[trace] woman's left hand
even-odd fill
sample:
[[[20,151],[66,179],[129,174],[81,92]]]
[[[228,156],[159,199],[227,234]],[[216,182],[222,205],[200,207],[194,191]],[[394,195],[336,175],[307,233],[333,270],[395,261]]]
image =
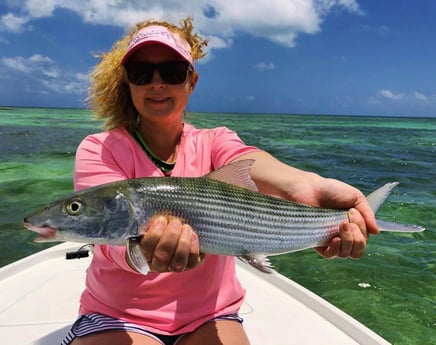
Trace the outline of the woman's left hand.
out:
[[[308,203],[312,205],[326,208],[343,209],[348,209],[348,221],[345,221],[340,224],[338,236],[334,237],[327,246],[315,248],[318,253],[326,258],[340,257],[345,258],[350,257],[356,259],[361,257],[365,250],[369,234],[377,234],[378,230],[374,214],[365,197],[359,190],[347,184],[337,180],[331,179],[317,178],[304,184],[306,187],[300,186],[300,190],[296,187],[295,192],[291,197],[294,201]]]
[[[348,257],[357,258],[362,256],[366,247],[369,234],[379,234],[374,214],[364,195],[357,189],[341,181],[322,177],[313,173],[294,168],[281,162],[266,152],[260,151],[241,156],[238,160],[245,159],[254,159],[250,173],[261,193],[269,194],[296,202],[317,207],[348,210],[348,220],[340,224],[338,236],[334,237],[327,246],[316,248],[317,252],[326,258],[339,257],[344,258]]]
[[[367,228],[366,227],[365,222],[362,216],[356,209],[353,208],[348,211],[348,222],[341,223],[339,230],[339,235],[333,238],[328,246],[315,248],[316,251],[325,258],[331,258],[336,257],[345,258],[350,257],[356,259],[361,257],[365,250],[368,238]]]

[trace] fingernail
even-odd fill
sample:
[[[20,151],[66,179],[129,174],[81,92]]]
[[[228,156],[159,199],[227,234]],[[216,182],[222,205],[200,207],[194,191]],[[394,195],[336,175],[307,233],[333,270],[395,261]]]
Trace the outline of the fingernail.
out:
[[[159,230],[164,228],[167,222],[166,218],[163,216],[158,216],[154,218],[148,223],[146,230],[147,231],[151,228],[156,229],[154,230],[159,229]]]
[[[182,272],[186,270],[186,264],[185,266],[179,265],[169,265],[168,268],[169,271],[172,272]]]
[[[352,223],[352,220],[353,218],[356,214],[356,210],[353,208],[352,208],[348,210],[347,214],[348,222],[351,223]]]
[[[153,222],[156,225],[162,225],[166,224],[167,220],[164,216],[159,216],[155,218]]]

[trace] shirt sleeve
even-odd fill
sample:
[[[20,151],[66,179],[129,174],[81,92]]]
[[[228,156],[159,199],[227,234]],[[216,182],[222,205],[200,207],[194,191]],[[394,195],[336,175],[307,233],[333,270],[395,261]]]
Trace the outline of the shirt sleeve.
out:
[[[120,162],[116,159],[111,149],[105,143],[102,137],[96,135],[92,135],[85,138],[79,146],[76,153],[74,175],[74,189],[77,191],[103,184],[117,181],[129,178],[129,173],[126,167],[121,166]],[[99,253],[109,261],[123,269],[128,271],[135,272],[129,265],[126,260],[126,246],[99,245],[96,249],[95,254]],[[115,148],[116,145],[109,145]]]
[[[125,167],[121,166],[119,162],[115,158],[111,150],[105,145],[104,140],[96,135],[90,135],[83,140],[79,146],[76,153],[74,172],[74,189],[77,191],[88,188],[107,183],[127,179],[129,174]]]
[[[257,152],[261,150],[254,146],[246,145],[240,138],[237,133],[225,127],[219,127],[214,129],[214,134],[211,153],[212,157],[212,161],[214,169],[217,169],[231,162],[242,155],[247,154],[253,152]]]

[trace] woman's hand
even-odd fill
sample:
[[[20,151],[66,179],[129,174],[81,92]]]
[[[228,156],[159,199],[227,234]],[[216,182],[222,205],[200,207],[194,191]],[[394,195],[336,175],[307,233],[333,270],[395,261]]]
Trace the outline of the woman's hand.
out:
[[[145,232],[140,244],[142,250],[149,264],[151,270],[157,272],[180,272],[194,268],[200,264],[204,260],[204,255],[200,253],[198,237],[190,225],[184,223],[178,218],[167,216],[159,216],[152,219],[146,227]]]
[[[343,222],[339,228],[339,235],[333,238],[328,246],[315,248],[316,251],[325,258],[339,257],[344,258],[350,257],[356,259],[361,257],[365,250],[368,239],[368,236],[365,223],[363,218],[357,210],[353,208],[348,211],[348,222]]]
[[[357,259],[363,255],[368,240],[369,234],[377,234],[378,230],[374,215],[364,195],[357,189],[349,185],[338,180],[312,177],[305,182],[295,186],[289,196],[292,200],[303,203],[326,208],[343,209],[349,209],[348,214],[348,220],[340,224],[338,236],[334,237],[328,246],[315,248],[319,254],[327,258],[338,257],[345,258],[349,257]]]

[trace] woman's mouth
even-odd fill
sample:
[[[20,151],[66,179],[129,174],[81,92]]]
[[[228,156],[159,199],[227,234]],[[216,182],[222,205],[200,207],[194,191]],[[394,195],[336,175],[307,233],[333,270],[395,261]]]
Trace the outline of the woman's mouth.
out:
[[[170,97],[150,97],[146,99],[149,100],[147,101],[154,103],[164,103],[170,100]]]

